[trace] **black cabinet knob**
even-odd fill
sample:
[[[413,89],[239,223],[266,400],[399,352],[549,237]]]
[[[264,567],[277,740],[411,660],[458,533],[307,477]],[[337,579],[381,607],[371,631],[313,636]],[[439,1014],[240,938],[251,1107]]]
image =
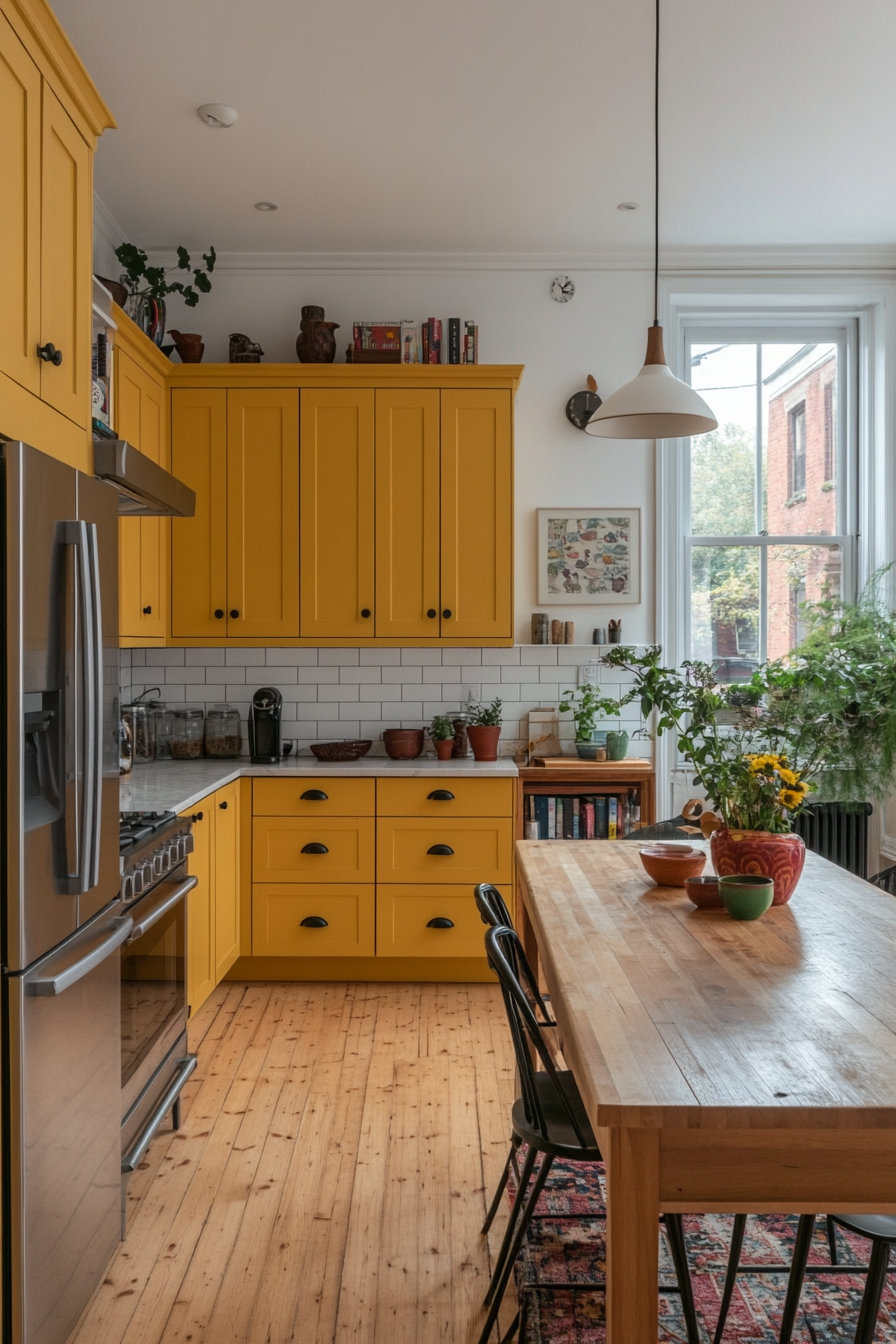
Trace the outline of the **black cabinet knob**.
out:
[[[451,618],[452,614],[452,610],[445,608],[447,609],[443,609],[442,614],[443,618],[447,619]]]
[[[225,614],[223,609],[218,608],[214,610],[214,615],[216,619],[223,619]]]
[[[301,800],[316,801],[328,801],[328,796],[322,789],[312,788],[304,791],[300,796]]]
[[[371,610],[368,608],[363,608],[361,611],[362,618],[366,619],[370,618],[371,614]]]
[[[306,854],[325,854],[329,853],[328,847],[324,844],[319,842],[310,842],[302,847],[301,853]]]
[[[200,811],[191,815],[191,822],[196,823],[203,819],[203,813],[204,812]]]
[[[328,927],[328,922],[324,917],[311,915],[304,918],[300,923],[300,927],[311,928],[324,928]]]
[[[449,845],[443,844],[437,844],[432,846],[427,850],[427,854],[439,856],[454,856],[454,851]]]
[[[219,808],[222,810],[227,810],[228,805],[227,801],[223,801],[219,803]]]
[[[149,606],[145,606],[142,610],[143,614],[147,614],[148,615],[152,613],[152,608],[150,604]]]
[[[63,360],[63,353],[55,347],[53,343],[48,343],[37,348],[38,357],[43,361],[52,363],[54,366],[59,367]]]
[[[436,917],[427,922],[426,928],[441,929],[450,929],[454,927],[454,922],[450,919],[446,917]]]
[[[429,619],[435,619],[437,616],[437,610],[433,608],[428,609],[426,614]]]
[[[241,615],[237,609],[231,609],[229,614],[231,618],[236,619]]]
[[[428,800],[437,801],[455,801],[455,795],[450,791],[446,789],[436,789],[428,794]]]

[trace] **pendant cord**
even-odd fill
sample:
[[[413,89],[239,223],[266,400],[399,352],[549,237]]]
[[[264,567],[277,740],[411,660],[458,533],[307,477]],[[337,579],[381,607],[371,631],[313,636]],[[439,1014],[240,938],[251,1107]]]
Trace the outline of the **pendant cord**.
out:
[[[654,104],[655,191],[654,212],[654,326],[658,326],[658,259],[659,237],[659,70],[660,48],[660,0],[656,0],[655,11],[655,59]]]

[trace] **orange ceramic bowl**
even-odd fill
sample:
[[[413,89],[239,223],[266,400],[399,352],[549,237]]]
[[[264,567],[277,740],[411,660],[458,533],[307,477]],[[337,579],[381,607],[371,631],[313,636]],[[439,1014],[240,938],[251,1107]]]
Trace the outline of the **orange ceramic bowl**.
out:
[[[723,909],[723,904],[720,893],[719,880],[717,875],[690,877],[685,882],[685,890],[692,903],[699,909]]]
[[[687,879],[699,876],[705,867],[707,856],[702,850],[682,848],[676,852],[670,852],[670,846],[648,846],[641,849],[640,858],[643,866],[649,877],[659,885],[674,886],[684,886]]]

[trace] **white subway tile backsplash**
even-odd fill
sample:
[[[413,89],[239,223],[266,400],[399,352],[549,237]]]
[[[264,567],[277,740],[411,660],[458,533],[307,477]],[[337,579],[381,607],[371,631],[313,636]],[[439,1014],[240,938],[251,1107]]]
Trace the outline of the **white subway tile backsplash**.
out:
[[[170,684],[205,683],[205,669],[195,667],[186,667],[182,666],[169,666],[164,669],[164,684]]]
[[[353,666],[351,667],[341,667],[339,671],[340,682],[344,684],[380,684],[382,679],[380,667],[366,666]]]
[[[354,648],[323,648],[318,650],[318,665],[322,667],[333,667],[358,666],[360,649]]]
[[[422,683],[422,666],[405,666],[383,667],[382,672],[382,679],[384,684],[395,683]]]
[[[323,703],[349,701],[357,703],[359,699],[359,687],[355,685],[329,684],[321,684],[318,688],[318,701]]]
[[[461,683],[461,668],[440,666],[424,666],[422,670],[424,684],[431,683],[445,684],[450,683]]]
[[[502,666],[500,670],[502,683],[533,684],[539,684],[539,667]]]
[[[381,667],[388,666],[397,666],[401,664],[401,656],[402,650],[398,648],[363,648],[359,649],[360,657],[360,665]]]
[[[359,688],[359,698],[362,702],[369,703],[378,701],[384,703],[401,701],[402,684],[397,684],[368,685],[362,684]]]
[[[318,650],[311,648],[278,648],[266,648],[266,665],[275,667],[284,666],[317,666],[318,660]]]
[[[474,648],[460,648],[446,647],[441,650],[443,667],[471,665],[481,662],[482,649]]]
[[[223,684],[235,681],[238,669],[232,667],[208,665],[205,668],[205,678],[206,684]],[[196,667],[189,667],[185,670],[195,675],[191,679],[196,680],[195,674],[199,671]]]
[[[442,661],[442,650],[438,648],[401,648],[401,664],[405,666],[436,666],[441,667]]]
[[[557,666],[557,646],[532,645],[534,646],[520,646],[521,666]]]
[[[184,666],[185,660],[185,650],[181,648],[166,648],[162,649],[150,648],[145,651],[146,660],[145,665],[149,667],[161,667]]]
[[[337,684],[339,680],[339,668],[334,666],[315,666],[313,667],[299,667],[298,672],[298,684]]]
[[[511,648],[483,648],[481,651],[483,667],[508,666],[518,666],[520,662],[520,646],[515,646]]]
[[[225,653],[225,663],[230,666],[265,666],[265,648],[247,648],[226,648]]]

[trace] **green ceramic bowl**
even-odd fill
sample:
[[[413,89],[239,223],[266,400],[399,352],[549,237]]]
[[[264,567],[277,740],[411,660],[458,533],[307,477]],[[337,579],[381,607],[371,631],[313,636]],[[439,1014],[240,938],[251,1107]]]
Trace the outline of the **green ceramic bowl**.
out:
[[[722,903],[732,917],[737,920],[755,920],[762,916],[772,905],[774,894],[774,879],[758,875],[740,874],[721,877],[719,881],[719,893]]]

